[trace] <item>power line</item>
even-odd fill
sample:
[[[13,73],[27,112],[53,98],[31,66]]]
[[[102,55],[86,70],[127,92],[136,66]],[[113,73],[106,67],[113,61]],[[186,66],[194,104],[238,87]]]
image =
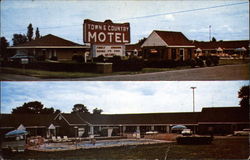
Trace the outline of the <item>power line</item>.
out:
[[[183,13],[196,11],[205,10],[211,9],[224,7],[238,5],[245,4],[249,2],[242,2],[240,3],[236,3],[221,5],[214,6],[202,8],[198,8],[189,10],[177,11],[173,12],[169,12],[157,14],[149,15],[145,16],[131,17],[131,18],[117,19],[116,21],[126,20],[137,19],[149,18],[159,16],[171,14],[174,14]]]

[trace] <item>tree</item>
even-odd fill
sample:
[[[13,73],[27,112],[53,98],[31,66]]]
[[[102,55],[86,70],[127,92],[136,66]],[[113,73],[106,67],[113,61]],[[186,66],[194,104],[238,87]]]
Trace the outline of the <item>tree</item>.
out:
[[[12,114],[53,114],[54,112],[54,108],[44,108],[44,105],[40,102],[36,101],[32,101],[32,102],[25,103],[21,106],[17,107],[13,109],[12,110]]]
[[[37,39],[41,37],[40,34],[38,26],[36,29],[35,35],[35,39]]]
[[[14,47],[16,45],[22,44],[26,42],[27,42],[27,38],[26,35],[18,34],[14,34],[12,39]]]
[[[82,104],[75,104],[72,109],[72,112],[71,113],[81,112],[85,113],[89,113],[89,112],[86,106]]]
[[[94,109],[93,110],[93,114],[100,114],[104,111],[101,109],[96,108]]]
[[[148,38],[145,37],[141,39],[138,41],[138,44],[142,45],[146,40]]]
[[[245,109],[249,109],[249,97],[250,99],[249,92],[250,86],[248,85],[249,86],[245,86],[241,87],[241,88],[238,93],[238,98],[239,98],[241,99],[239,104],[240,104],[241,107]]]
[[[33,36],[33,28],[31,23],[30,23],[27,28],[27,35],[28,41],[31,41]]]
[[[9,44],[6,38],[5,37],[1,37],[0,40],[0,53],[1,57],[6,58],[8,53],[7,48],[9,45]]]
[[[216,38],[214,37],[212,37],[212,42],[216,42]]]

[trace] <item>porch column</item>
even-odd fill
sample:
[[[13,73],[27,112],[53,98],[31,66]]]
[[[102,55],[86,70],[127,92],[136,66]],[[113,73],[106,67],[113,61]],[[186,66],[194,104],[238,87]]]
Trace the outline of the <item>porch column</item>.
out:
[[[35,57],[36,53],[36,50],[34,48],[33,50],[33,54]]]
[[[166,127],[166,133],[170,133],[170,126],[168,124]]]
[[[124,134],[126,130],[126,126],[123,126],[123,134]]]
[[[154,126],[151,126],[151,130],[154,131]]]
[[[93,135],[94,133],[94,127],[92,126],[90,126],[90,134]]]
[[[102,127],[100,125],[99,127],[99,131],[101,131]]]
[[[136,131],[136,132],[140,132],[140,126],[137,126]]]

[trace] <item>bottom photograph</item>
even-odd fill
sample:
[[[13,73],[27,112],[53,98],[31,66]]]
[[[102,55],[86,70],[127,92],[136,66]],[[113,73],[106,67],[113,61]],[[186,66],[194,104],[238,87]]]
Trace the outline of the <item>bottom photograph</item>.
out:
[[[175,159],[247,159],[249,155],[249,136],[250,132],[249,111],[249,81],[144,81],[137,82],[125,81],[115,81],[111,82],[99,81],[47,81],[39,82],[29,81],[24,82],[2,81],[1,87],[0,130],[0,140],[1,144],[0,159],[156,159],[160,160]]]

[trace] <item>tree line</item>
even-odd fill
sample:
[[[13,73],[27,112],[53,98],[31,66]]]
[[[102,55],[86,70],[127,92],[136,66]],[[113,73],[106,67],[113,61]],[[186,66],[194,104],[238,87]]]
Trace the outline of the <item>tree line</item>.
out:
[[[37,101],[31,101],[33,102],[28,102],[23,104],[23,105],[12,109],[12,114],[57,114],[62,112],[58,109],[54,109],[53,107],[49,108],[45,107],[44,106],[41,102]],[[88,109],[84,104],[75,104],[72,109],[72,112],[70,113],[75,113],[79,112],[84,113],[91,114]],[[101,109],[95,108],[94,110],[93,108],[92,114],[100,114],[104,111]]]
[[[14,32],[13,37],[12,39],[14,47],[16,45],[23,44],[23,43],[31,41],[42,37],[40,34],[39,28],[37,27],[36,26],[35,36],[34,34],[33,27],[31,23],[30,23],[27,28],[27,33],[25,34],[19,34],[15,33]],[[1,45],[0,52],[2,58],[3,56],[3,59],[7,58],[9,53],[7,49],[7,46],[8,48],[10,44],[9,43],[5,37],[1,37],[0,40],[0,47]]]

